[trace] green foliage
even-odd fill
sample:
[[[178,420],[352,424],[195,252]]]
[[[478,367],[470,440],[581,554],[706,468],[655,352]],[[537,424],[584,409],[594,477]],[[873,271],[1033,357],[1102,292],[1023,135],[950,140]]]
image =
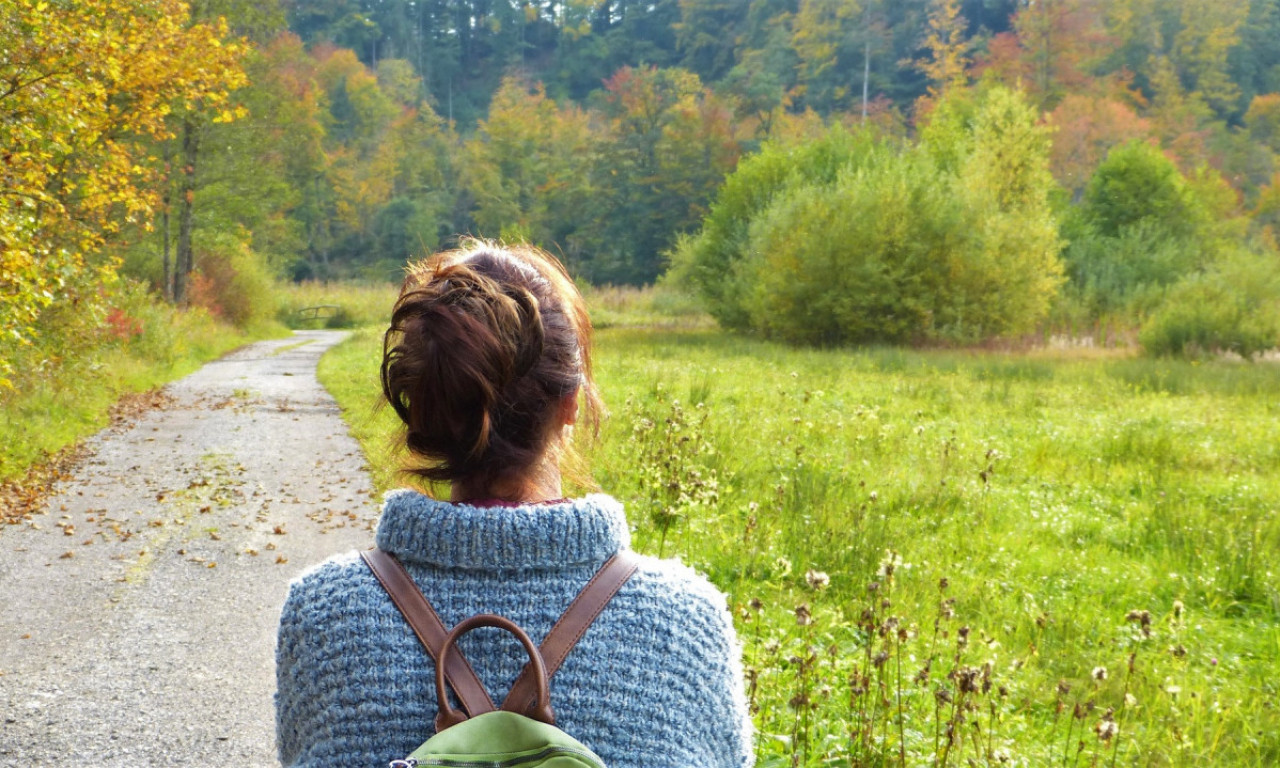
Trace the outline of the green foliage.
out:
[[[192,278],[190,292],[190,304],[203,308],[211,314],[240,328],[248,328],[267,321],[275,315],[272,278],[258,256],[251,251],[248,246],[231,236],[208,240],[196,253],[196,270]]]
[[[1145,142],[1132,142],[1112,150],[1098,167],[1085,190],[1080,210],[1084,220],[1105,237],[1118,237],[1126,228],[1145,223],[1164,237],[1185,238],[1193,234],[1197,218],[1193,202],[1187,193],[1185,181],[1175,165],[1157,148]]]
[[[753,329],[770,336],[807,343],[948,341],[963,342],[1028,331],[1047,311],[1059,283],[1057,224],[1049,208],[1048,137],[1019,95],[998,87],[982,95],[971,113],[944,100],[936,111],[937,119],[917,146],[897,147],[864,131],[853,137],[836,127],[818,142],[796,150],[770,145],[730,176],[699,236],[681,242],[672,272],[692,281],[707,300],[710,311],[728,327]]]
[[[1242,252],[1233,255],[1203,274],[1191,275],[1172,288],[1165,300],[1142,329],[1140,341],[1145,352],[1156,355],[1200,355],[1231,352],[1249,359],[1280,346],[1280,256],[1274,252],[1259,255]]]
[[[815,141],[801,143],[769,142],[758,152],[744,159],[721,187],[698,234],[678,240],[672,255],[672,264],[668,279],[675,283],[690,283],[705,299],[709,311],[725,328],[746,329],[750,323],[746,294],[751,282],[737,274],[748,249],[748,229],[752,220],[770,205],[777,195],[792,186],[832,184],[842,169],[860,167],[880,145],[871,133],[851,132],[835,126]]]

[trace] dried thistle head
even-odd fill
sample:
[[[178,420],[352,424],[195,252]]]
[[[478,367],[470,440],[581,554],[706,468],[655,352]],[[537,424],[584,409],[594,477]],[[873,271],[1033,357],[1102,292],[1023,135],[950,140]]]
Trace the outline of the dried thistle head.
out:
[[[808,604],[801,604],[794,609],[795,618],[797,626],[809,626],[812,622],[812,616]]]
[[[813,569],[808,569],[805,574],[805,580],[809,587],[815,590],[821,590],[827,588],[830,584],[830,578],[827,573]]]
[[[1099,682],[1107,680],[1108,674],[1108,669],[1104,666],[1097,666],[1092,670],[1091,675],[1092,679]]]
[[[925,664],[916,674],[913,679],[915,683],[922,685],[928,684],[931,674],[932,659],[925,662]]]
[[[1103,742],[1108,742],[1118,734],[1118,726],[1114,720],[1114,708],[1108,708],[1099,722],[1095,725],[1094,730],[1099,740]]]

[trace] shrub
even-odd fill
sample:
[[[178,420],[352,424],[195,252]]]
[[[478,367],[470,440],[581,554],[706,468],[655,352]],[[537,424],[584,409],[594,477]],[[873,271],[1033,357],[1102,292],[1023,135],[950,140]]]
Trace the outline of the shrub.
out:
[[[1164,302],[1143,329],[1139,338],[1143,348],[1148,354],[1193,356],[1206,353],[1233,352],[1247,359],[1280,346],[1280,262],[1280,257],[1275,252],[1260,255],[1245,253],[1235,254],[1209,272],[1188,277],[1170,290]]]
[[[232,238],[218,239],[196,252],[196,269],[190,279],[190,304],[202,308],[242,329],[274,315],[273,282],[261,260],[244,244]]]
[[[941,106],[935,114],[946,121],[930,129],[921,145],[900,148],[866,133],[851,135],[837,127],[810,147],[793,150],[774,145],[747,161],[729,178],[700,233],[678,244],[672,276],[687,278],[700,292],[720,324],[803,343],[968,341],[1029,330],[1046,312],[1060,282],[1058,226],[1049,206],[1048,136],[1018,93],[997,87],[984,94],[973,112]]]

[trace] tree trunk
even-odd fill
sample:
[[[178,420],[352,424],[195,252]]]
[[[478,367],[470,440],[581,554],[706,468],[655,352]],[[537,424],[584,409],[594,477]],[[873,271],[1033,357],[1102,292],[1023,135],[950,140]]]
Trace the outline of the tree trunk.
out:
[[[188,117],[183,123],[182,140],[182,173],[180,177],[179,196],[180,213],[179,218],[179,232],[174,279],[174,301],[182,306],[188,303],[188,279],[194,267],[192,248],[193,207],[196,169],[200,140],[200,128],[192,118]]]
[[[862,88],[862,109],[861,113],[862,125],[866,123],[868,115],[869,70],[870,52],[870,41],[868,37],[864,42],[864,72]]]
[[[173,278],[171,266],[171,249],[170,208],[172,195],[171,162],[171,148],[167,140],[164,144],[164,153],[163,157],[165,173],[163,183],[161,214],[163,279],[162,288],[163,299],[171,304],[174,300]]]

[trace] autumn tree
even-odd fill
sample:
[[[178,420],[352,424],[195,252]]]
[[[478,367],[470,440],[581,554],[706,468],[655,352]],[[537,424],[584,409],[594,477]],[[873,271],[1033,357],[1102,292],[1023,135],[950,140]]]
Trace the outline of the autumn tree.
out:
[[[516,77],[508,77],[491,102],[488,115],[466,146],[466,160],[461,170],[463,182],[474,203],[472,214],[479,234],[495,237],[521,237],[562,254],[583,221],[583,215],[590,203],[589,162],[593,141],[586,113],[574,107],[561,108],[547,96],[541,85],[532,85]]]
[[[928,18],[928,28],[923,46],[929,55],[917,61],[915,66],[928,78],[930,97],[934,100],[940,99],[953,89],[966,85],[969,62],[965,19],[960,13],[959,0],[932,0]]]
[[[681,69],[623,68],[606,82],[604,114],[608,121],[607,133],[595,146],[596,151],[591,160],[592,204],[588,221],[572,243],[588,276],[606,282],[644,283],[654,281],[662,271],[664,254],[678,234],[695,228],[715,187],[736,161],[738,150],[729,119],[732,112],[690,72]],[[683,162],[692,155],[695,166]]]
[[[244,83],[239,61],[244,47],[231,40],[226,22],[216,18],[193,23],[187,4],[178,0],[106,0],[94,3],[52,3],[41,0],[12,0],[0,9],[0,83],[0,143],[5,149],[0,185],[0,335],[34,335],[33,322],[43,307],[84,292],[85,285],[110,277],[114,264],[93,258],[98,247],[124,224],[148,216],[156,201],[144,156],[147,143],[166,139],[172,130],[165,117],[173,111],[201,105],[216,120],[235,117],[225,109],[230,91]]]

